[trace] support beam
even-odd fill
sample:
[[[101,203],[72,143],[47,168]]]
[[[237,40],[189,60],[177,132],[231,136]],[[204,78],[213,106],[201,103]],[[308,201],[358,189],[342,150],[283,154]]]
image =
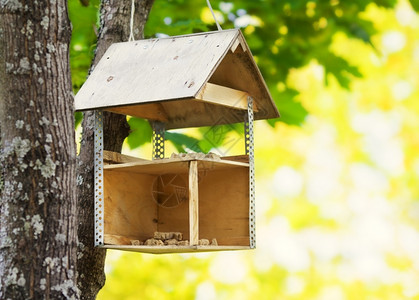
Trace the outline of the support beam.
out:
[[[189,166],[189,224],[190,228],[189,232],[190,238],[190,245],[198,245],[199,237],[199,213],[198,190],[198,165],[197,161],[190,161]]]
[[[237,109],[243,110],[247,110],[247,103],[248,93],[238,90],[214,84],[210,83],[206,83],[202,89],[199,92],[195,98],[198,100],[202,100],[214,104],[221,105],[232,108]],[[254,106],[254,110],[257,111],[257,110]]]

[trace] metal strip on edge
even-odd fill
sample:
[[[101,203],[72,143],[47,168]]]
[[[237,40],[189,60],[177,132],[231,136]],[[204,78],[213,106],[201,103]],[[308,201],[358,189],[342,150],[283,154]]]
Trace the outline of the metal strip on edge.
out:
[[[256,221],[255,208],[255,184],[254,149],[254,130],[253,123],[254,119],[253,112],[253,98],[249,96],[248,99],[247,120],[245,120],[245,151],[248,156],[249,154],[249,218],[249,226],[250,244],[250,248],[252,249],[256,248],[256,229],[255,225]]]
[[[103,111],[95,111],[94,141],[94,169],[95,177],[94,181],[95,189],[95,201],[94,205],[95,213],[95,246],[100,246],[104,245],[104,191],[103,186],[104,182],[103,177]]]
[[[153,133],[153,138],[152,145],[153,149],[152,158],[153,160],[158,159],[163,159],[164,157],[165,143],[165,123],[156,121],[152,123]]]

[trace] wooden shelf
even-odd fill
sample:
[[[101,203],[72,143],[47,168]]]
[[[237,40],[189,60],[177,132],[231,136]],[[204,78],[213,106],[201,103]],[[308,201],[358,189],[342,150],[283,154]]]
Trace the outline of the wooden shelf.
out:
[[[157,160],[144,160],[119,164],[105,165],[104,170],[122,170],[125,172],[148,174],[175,173],[187,173],[189,162],[197,159],[200,170],[219,170],[237,167],[249,167],[249,164],[245,162],[230,160],[216,160],[208,158],[199,159],[169,158]]]
[[[120,246],[114,245],[107,245],[100,247],[107,249],[120,250],[145,253],[156,254],[181,253],[207,252],[213,251],[240,250],[248,250],[251,248],[248,246],[141,246],[119,245]]]

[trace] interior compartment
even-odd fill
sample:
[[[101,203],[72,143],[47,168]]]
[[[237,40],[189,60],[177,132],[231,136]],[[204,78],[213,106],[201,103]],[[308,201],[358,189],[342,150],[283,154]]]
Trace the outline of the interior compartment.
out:
[[[163,159],[165,160],[147,161],[105,166],[104,171],[104,234],[125,237],[129,240],[137,240],[144,241],[153,237],[154,232],[181,232],[184,240],[190,240],[189,199],[189,170],[190,160],[174,159]],[[109,248],[121,248],[134,251],[158,253],[167,252],[187,252],[193,250],[211,250],[246,249],[250,247],[249,232],[249,167],[247,163],[230,160],[204,160],[197,160],[198,172],[198,231],[199,239],[217,240],[218,246],[133,246],[126,243],[122,245],[104,245]]]

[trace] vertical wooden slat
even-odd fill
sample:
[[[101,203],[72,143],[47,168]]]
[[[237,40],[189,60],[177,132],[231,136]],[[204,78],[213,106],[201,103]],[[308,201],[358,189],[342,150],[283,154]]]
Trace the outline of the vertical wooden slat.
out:
[[[189,215],[190,237],[190,245],[198,245],[199,235],[199,214],[198,210],[199,206],[198,197],[198,170],[197,161],[191,161],[189,165]]]

